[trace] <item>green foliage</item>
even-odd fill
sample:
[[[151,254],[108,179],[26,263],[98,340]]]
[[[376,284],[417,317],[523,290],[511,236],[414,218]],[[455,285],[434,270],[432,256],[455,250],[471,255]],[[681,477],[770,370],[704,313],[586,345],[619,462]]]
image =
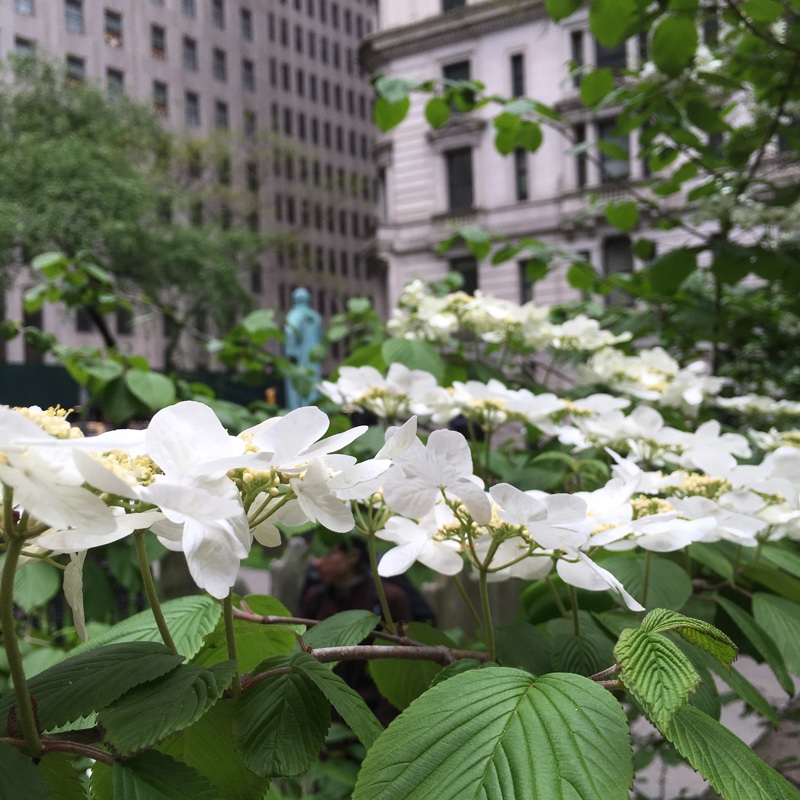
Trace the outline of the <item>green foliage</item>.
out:
[[[355,609],[338,613],[320,622],[303,635],[303,642],[306,648],[313,648],[318,649],[322,647],[358,645],[374,630],[378,627],[381,619],[370,611]]]
[[[25,797],[31,800],[51,800],[51,795],[42,772],[36,768],[32,761],[18,750],[5,742],[0,742],[0,800],[19,800],[20,787],[25,787]]]
[[[499,667],[491,669],[465,672],[440,683],[420,697],[384,733],[368,753],[353,796],[354,800],[414,800],[433,797],[443,800],[477,796],[543,799],[578,796],[586,800],[613,800],[627,798],[633,774],[625,719],[619,704],[604,690],[585,678],[555,673],[536,679],[522,671]]]
[[[390,364],[396,362],[401,363],[412,369],[419,369],[429,372],[439,379],[443,376],[444,368],[441,358],[432,346],[424,340],[398,339],[386,339],[381,348],[381,354],[386,364]]]
[[[39,762],[38,769],[45,781],[50,792],[50,800],[87,800],[86,788],[74,766],[73,762],[68,756],[58,753],[48,753]]]
[[[760,592],[753,595],[753,614],[757,622],[777,645],[785,661],[787,667],[796,674],[800,674],[800,604],[783,598]]]
[[[44,606],[61,590],[61,579],[60,570],[48,564],[41,562],[34,562],[26,565],[19,573],[14,583],[14,602],[28,613]]]
[[[113,797],[134,800],[227,800],[204,776],[188,766],[156,751],[147,751],[128,760],[115,762],[112,768]]]

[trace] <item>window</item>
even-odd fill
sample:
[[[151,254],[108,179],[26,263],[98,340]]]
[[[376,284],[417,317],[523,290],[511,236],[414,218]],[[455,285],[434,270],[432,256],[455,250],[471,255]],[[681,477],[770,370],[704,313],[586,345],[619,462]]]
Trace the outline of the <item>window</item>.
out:
[[[217,163],[217,174],[219,185],[228,186],[231,184],[231,161],[229,156],[225,155],[220,158]]]
[[[308,54],[310,59],[316,59],[316,34],[312,31],[308,31]]]
[[[604,275],[629,274],[633,272],[633,255],[630,239],[626,236],[615,236],[604,239],[602,248],[603,270]],[[633,301],[632,297],[618,290],[614,290],[607,297],[605,302],[609,305],[630,305]]]
[[[353,34],[352,33],[352,15],[350,10],[344,10],[344,32],[349,35]]]
[[[289,225],[294,225],[296,220],[295,209],[295,202],[294,197],[290,196],[286,198],[286,220]]]
[[[277,67],[277,62],[275,58],[269,58],[269,81],[271,86],[277,86],[277,76],[278,72]]]
[[[260,183],[258,171],[258,164],[254,161],[249,161],[246,165],[246,176],[247,188],[252,192],[258,192]]]
[[[327,0],[319,0],[319,17],[321,22],[323,23],[327,22]]]
[[[333,42],[332,49],[332,62],[335,69],[340,69],[340,48],[338,42]]]
[[[91,333],[94,329],[94,324],[91,316],[86,308],[78,308],[76,314],[76,331],[82,333]]]
[[[158,6],[164,6],[164,0],[151,0],[151,4]]]
[[[465,0],[442,0],[442,12],[444,13],[455,9],[461,7],[465,6]]]
[[[134,331],[134,326],[133,313],[131,308],[120,305],[116,308],[115,317],[116,331],[118,335],[132,335]]]
[[[185,69],[192,71],[197,71],[198,67],[197,44],[196,40],[189,37],[183,37],[183,65]]]
[[[161,81],[155,80],[153,83],[153,106],[155,111],[159,116],[168,117],[168,89],[167,84]]]
[[[223,82],[227,80],[227,61],[225,51],[215,47],[212,52],[212,69],[214,77],[218,80]]]
[[[191,146],[188,151],[187,156],[189,176],[194,179],[202,178],[203,170],[203,158],[202,151],[196,146]]]
[[[196,5],[195,0],[182,0],[182,11],[183,15],[189,18],[194,18],[196,15]]]
[[[284,91],[290,91],[291,85],[291,73],[290,66],[285,63],[281,65],[282,87]]]
[[[323,64],[328,64],[328,41],[326,37],[322,36],[320,39],[320,59]]]
[[[83,33],[84,29],[84,21],[82,0],[65,0],[65,23],[67,31],[75,33]]]
[[[256,264],[251,267],[250,276],[250,289],[252,293],[259,294],[263,291],[262,269],[260,265]]]
[[[337,3],[333,1],[331,8],[331,21],[333,29],[338,29],[339,25],[339,7]]]
[[[573,137],[576,149],[576,160],[575,164],[576,172],[576,183],[579,188],[586,186],[588,177],[587,172],[586,135],[586,125],[581,123],[574,126],[573,131]]]
[[[515,191],[517,201],[525,201],[529,199],[528,172],[528,158],[527,151],[523,148],[515,148],[513,156],[514,163]]]
[[[251,110],[245,110],[244,115],[244,131],[245,137],[249,140],[255,139],[257,131],[257,117],[255,112]]]
[[[267,17],[268,23],[268,35],[269,41],[275,41],[276,32],[275,19],[274,13],[270,12]]]
[[[200,103],[198,94],[191,92],[186,92],[185,99],[185,121],[187,126],[195,127],[200,125]]]
[[[280,19],[280,42],[283,47],[288,47],[289,43],[289,28],[288,23],[286,19]]]
[[[120,47],[123,42],[122,17],[120,13],[106,9],[104,16],[104,32],[105,42],[114,47]]]
[[[219,100],[215,102],[215,127],[221,130],[229,128],[229,120],[228,107],[227,103]]]
[[[443,68],[443,76],[446,80],[455,81],[465,81],[470,80],[470,60],[465,60],[445,65]]]
[[[220,227],[224,230],[230,229],[232,222],[232,212],[230,208],[226,203],[220,208],[219,217]]]
[[[151,25],[151,48],[153,57],[159,60],[164,60],[166,56],[166,35],[165,30],[163,27],[156,25]]]
[[[342,111],[342,89],[341,85],[334,85],[334,108],[338,111]]]
[[[305,72],[301,69],[297,69],[295,77],[296,91],[298,96],[301,97],[305,96]]]
[[[35,55],[36,49],[36,43],[32,40],[20,37],[15,37],[14,47],[15,55],[22,57],[31,56]]]
[[[528,272],[528,261],[520,261],[518,263],[520,294],[520,304],[524,304],[533,301],[533,285]]]
[[[200,227],[203,225],[204,217],[204,209],[202,201],[195,201],[190,208],[190,224],[195,227]]]
[[[288,136],[291,136],[292,132],[292,110],[289,108],[284,108],[283,113],[283,133]]]
[[[74,84],[82,83],[85,79],[85,63],[84,59],[76,56],[68,55],[66,59],[67,69],[67,79],[69,83]]]
[[[254,62],[245,58],[242,62],[242,88],[249,91],[255,91],[255,69]]]
[[[584,34],[582,30],[576,30],[571,32],[570,37],[571,57],[572,67],[576,72],[573,81],[573,85],[577,88],[580,83],[580,75],[577,71],[585,65],[584,50]]]
[[[115,100],[120,98],[124,93],[124,74],[119,70],[108,68],[106,72],[106,79],[107,93],[110,99]]]
[[[17,13],[28,15],[34,15],[35,11],[34,0],[15,0],[14,6]]]
[[[242,38],[246,40],[253,40],[252,12],[246,8],[242,8],[240,11],[240,26]]]
[[[323,105],[328,106],[330,105],[330,85],[328,80],[322,79],[322,101]]]
[[[472,208],[473,200],[472,150],[468,147],[444,152],[447,176],[448,200],[448,211],[464,211]]]
[[[224,4],[223,0],[212,0],[212,24],[218,29],[223,30],[225,27],[225,17]]]
[[[627,54],[626,41],[621,42],[610,49],[605,47],[599,42],[595,40],[595,53],[596,57],[595,61],[597,68],[609,68],[616,74],[627,68]]]
[[[523,54],[513,54],[510,59],[511,83],[511,93],[513,97],[521,97],[525,95],[525,67]]]
[[[627,133],[621,134],[615,132],[616,126],[616,118],[598,122],[597,127],[598,140],[606,142],[611,152],[600,151],[600,178],[602,183],[627,179],[630,175],[629,152],[629,138]]]
[[[294,29],[294,45],[296,53],[303,53],[303,47],[304,37],[302,28],[298,24]]]
[[[448,260],[449,271],[454,272],[461,275],[463,282],[460,290],[473,296],[479,287],[478,280],[478,272],[476,260],[470,256],[466,256]]]

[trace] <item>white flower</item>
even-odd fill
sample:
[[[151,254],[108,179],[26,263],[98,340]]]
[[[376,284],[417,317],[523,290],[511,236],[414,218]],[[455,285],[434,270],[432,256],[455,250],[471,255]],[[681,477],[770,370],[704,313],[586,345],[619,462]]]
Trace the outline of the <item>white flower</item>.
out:
[[[618,593],[622,598],[626,606],[633,611],[645,611],[644,607],[627,592],[621,582],[611,573],[594,562],[585,554],[576,550],[572,555],[576,560],[559,559],[557,566],[557,572],[564,582],[573,586],[591,591],[602,591],[610,589]]]

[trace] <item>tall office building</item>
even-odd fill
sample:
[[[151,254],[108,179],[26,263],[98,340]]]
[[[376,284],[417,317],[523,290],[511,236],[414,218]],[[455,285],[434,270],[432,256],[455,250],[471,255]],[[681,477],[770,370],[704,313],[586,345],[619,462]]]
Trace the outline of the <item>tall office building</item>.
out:
[[[466,290],[480,289],[508,300],[527,301],[534,292],[536,301],[545,304],[567,300],[578,295],[565,281],[566,262],[531,288],[523,260],[492,266],[488,258],[478,263],[464,247],[439,258],[434,250],[460,226],[476,225],[513,239],[528,236],[582,257],[603,273],[630,271],[636,266],[629,238],[607,224],[601,212],[588,213],[586,198],[590,192],[601,202],[624,198],[629,184],[645,177],[645,164],[637,156],[636,134],[616,135],[613,107],[593,113],[580,102],[578,83],[570,77],[570,64],[592,64],[618,71],[636,66],[646,55],[646,41],[635,38],[607,50],[591,36],[585,11],[557,24],[548,17],[543,0],[387,0],[380,3],[379,31],[362,48],[362,60],[368,70],[422,82],[436,77],[454,80],[476,79],[486,85],[486,92],[510,98],[528,96],[554,107],[570,119],[570,136],[545,128],[543,145],[533,154],[520,149],[505,157],[496,152],[491,118],[500,110],[495,104],[470,114],[456,114],[436,131],[423,118],[427,95],[414,95],[408,117],[400,126],[378,139],[376,150],[379,181],[379,223],[372,256],[387,272],[389,302],[393,304],[409,277],[440,278],[451,269],[462,273]],[[601,153],[595,160],[573,144],[603,139],[617,145],[615,158]],[[681,233],[652,231],[659,250],[675,246]]]
[[[246,223],[277,235],[281,245],[264,255],[245,281],[260,307],[288,309],[294,287],[307,285],[312,291],[313,305],[326,319],[344,309],[348,296],[370,295],[378,308],[385,308],[384,277],[364,262],[364,249],[374,221],[372,89],[356,63],[359,41],[374,32],[376,16],[375,0],[11,0],[0,4],[0,57],[13,53],[35,53],[64,62],[69,77],[150,102],[169,128],[201,139],[229,132],[233,150],[227,182],[256,198]],[[70,345],[98,343],[96,334],[78,330],[80,320],[62,310],[46,306],[42,325]],[[147,355],[155,367],[160,366],[163,334],[159,325],[147,324],[120,336],[126,348]],[[6,298],[7,317],[22,318],[21,285]],[[7,360],[25,361],[24,343],[16,339],[6,346]]]

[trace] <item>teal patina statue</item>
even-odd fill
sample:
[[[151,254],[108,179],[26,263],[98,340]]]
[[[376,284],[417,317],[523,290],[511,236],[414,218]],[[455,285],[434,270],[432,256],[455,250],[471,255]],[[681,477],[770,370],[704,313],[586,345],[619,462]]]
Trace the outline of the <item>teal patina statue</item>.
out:
[[[320,379],[320,362],[312,357],[313,350],[323,341],[322,317],[310,305],[311,296],[309,290],[301,287],[292,291],[292,306],[287,315],[284,331],[285,335],[285,356],[293,363],[306,368],[309,374],[310,390],[307,394],[302,394],[290,377],[285,380],[285,407],[290,410],[312,403],[319,395],[315,387]]]

